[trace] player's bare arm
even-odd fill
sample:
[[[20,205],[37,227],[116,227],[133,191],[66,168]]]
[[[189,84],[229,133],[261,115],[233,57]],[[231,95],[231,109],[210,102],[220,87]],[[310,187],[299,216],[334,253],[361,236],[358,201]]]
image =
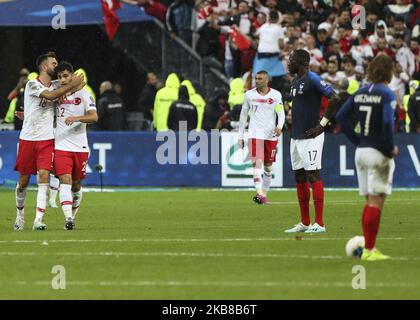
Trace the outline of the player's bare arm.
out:
[[[66,125],[71,125],[76,122],[87,123],[94,123],[98,121],[98,115],[96,111],[94,110],[90,110],[88,111],[87,111],[86,115],[82,116],[71,116],[67,118],[66,119],[65,121]]]
[[[337,111],[339,104],[340,99],[338,95],[334,92],[329,100],[328,106],[324,114],[323,118],[322,118],[317,126],[306,131],[306,134],[308,138],[314,138],[324,132],[326,126],[335,115]]]
[[[68,93],[79,87],[83,84],[82,88],[85,84],[85,80],[83,75],[74,75],[72,79],[68,84],[64,85],[59,88],[52,91],[44,90],[40,95],[40,97],[53,101],[63,96],[64,96]]]

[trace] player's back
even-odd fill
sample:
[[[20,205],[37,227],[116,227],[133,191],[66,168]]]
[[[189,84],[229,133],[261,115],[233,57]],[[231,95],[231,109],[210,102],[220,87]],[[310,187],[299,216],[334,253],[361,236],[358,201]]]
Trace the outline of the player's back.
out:
[[[306,75],[300,78],[299,77],[293,80],[291,87],[290,95],[292,98],[292,139],[306,139],[306,131],[311,128],[315,127],[319,122],[322,96],[330,97],[333,93],[333,89],[314,72],[309,71]]]
[[[360,123],[361,130],[359,147],[371,147],[376,149],[390,157],[389,142],[390,144],[389,137],[385,131],[387,130],[386,125],[393,125],[393,117],[396,106],[396,98],[394,93],[386,86],[382,84],[375,84],[363,88],[357,91],[353,98],[354,100],[354,110],[357,119]]]
[[[46,90],[53,91],[57,86],[57,82],[53,81],[48,88],[38,79],[31,80],[26,84],[24,92],[24,120],[20,138],[24,140],[35,141],[47,140],[54,139],[53,125],[54,115],[54,102],[41,97],[40,94]]]

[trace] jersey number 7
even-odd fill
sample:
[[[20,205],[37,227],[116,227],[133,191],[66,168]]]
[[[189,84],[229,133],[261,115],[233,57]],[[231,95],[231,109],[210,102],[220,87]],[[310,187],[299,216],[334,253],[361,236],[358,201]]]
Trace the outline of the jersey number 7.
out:
[[[368,136],[369,135],[370,125],[370,121],[372,112],[372,108],[371,106],[361,105],[359,108],[360,111],[362,112],[366,112],[366,116],[364,130],[364,136]]]

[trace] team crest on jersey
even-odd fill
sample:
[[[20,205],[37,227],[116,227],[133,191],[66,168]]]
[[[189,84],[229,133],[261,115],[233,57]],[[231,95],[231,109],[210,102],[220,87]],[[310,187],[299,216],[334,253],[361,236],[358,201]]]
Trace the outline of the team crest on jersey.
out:
[[[271,104],[275,101],[271,98],[268,98],[267,101],[268,104]]]
[[[80,105],[82,101],[81,99],[77,97],[77,98],[74,99],[73,102],[74,105]]]

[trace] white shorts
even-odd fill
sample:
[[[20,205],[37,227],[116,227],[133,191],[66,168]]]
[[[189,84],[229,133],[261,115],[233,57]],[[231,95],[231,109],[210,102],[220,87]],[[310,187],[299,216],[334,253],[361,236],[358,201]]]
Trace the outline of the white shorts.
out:
[[[292,170],[298,170],[303,168],[306,171],[318,170],[321,169],[323,147],[325,134],[323,133],[312,139],[291,139],[290,150],[291,159],[292,165]]]
[[[395,167],[394,159],[391,159],[385,156],[379,151],[373,148],[357,148],[355,154],[355,161],[358,179],[359,188],[359,192],[361,196],[374,195],[378,196],[381,195],[391,195],[393,174]]]

